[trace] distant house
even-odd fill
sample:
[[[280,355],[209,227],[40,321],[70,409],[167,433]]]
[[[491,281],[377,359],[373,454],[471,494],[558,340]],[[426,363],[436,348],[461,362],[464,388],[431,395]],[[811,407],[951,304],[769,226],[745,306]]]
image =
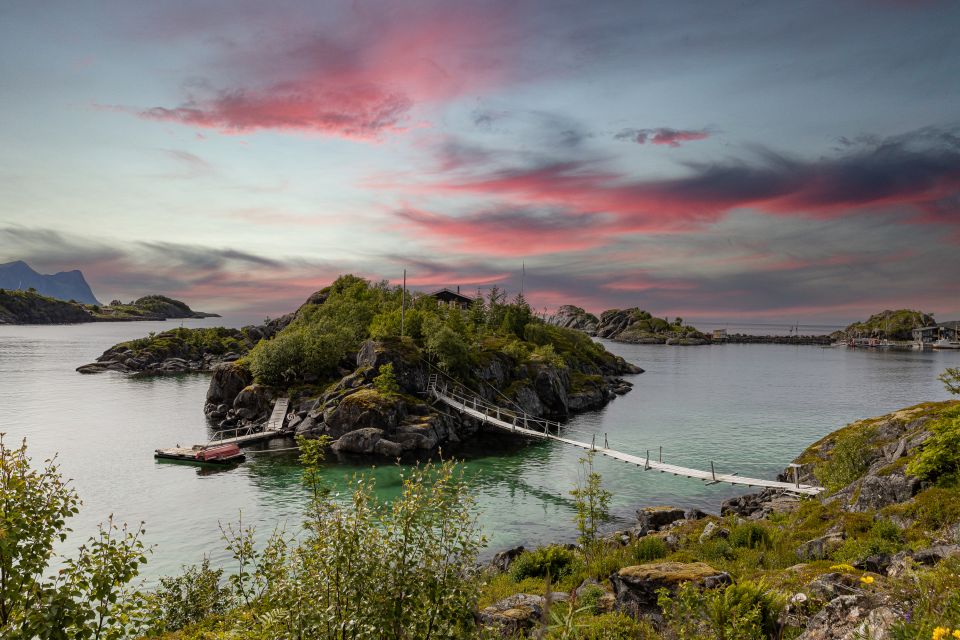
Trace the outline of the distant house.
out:
[[[960,321],[939,322],[937,325],[915,329],[911,332],[915,342],[919,344],[931,344],[941,337],[945,337],[957,339],[960,335]]]
[[[454,306],[458,306],[462,309],[468,309],[473,303],[475,299],[461,294],[458,286],[456,292],[446,288],[441,289],[430,294],[433,297],[442,303]]]

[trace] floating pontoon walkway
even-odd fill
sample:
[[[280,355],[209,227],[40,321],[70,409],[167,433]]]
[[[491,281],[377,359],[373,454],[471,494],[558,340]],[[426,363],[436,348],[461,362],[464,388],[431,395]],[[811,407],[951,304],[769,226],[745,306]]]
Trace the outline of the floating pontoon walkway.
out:
[[[822,487],[804,484],[743,477],[736,474],[716,473],[712,468],[708,471],[688,468],[652,460],[648,451],[646,457],[632,455],[605,447],[596,446],[595,442],[587,443],[563,437],[560,423],[530,416],[496,406],[459,386],[449,385],[441,381],[437,375],[431,375],[428,386],[428,394],[462,414],[475,418],[486,424],[514,433],[535,438],[552,440],[590,451],[649,470],[702,480],[708,484],[728,483],[732,485],[778,489],[799,494],[816,495],[823,491]]]

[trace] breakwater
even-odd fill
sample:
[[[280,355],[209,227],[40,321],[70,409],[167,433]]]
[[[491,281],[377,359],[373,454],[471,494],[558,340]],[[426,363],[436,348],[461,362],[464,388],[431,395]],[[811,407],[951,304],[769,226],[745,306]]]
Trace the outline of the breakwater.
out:
[[[737,333],[735,334],[728,334],[725,338],[713,339],[710,341],[718,344],[727,343],[750,344],[777,344],[800,345],[819,345],[823,346],[830,345],[833,341],[830,335],[754,335]]]

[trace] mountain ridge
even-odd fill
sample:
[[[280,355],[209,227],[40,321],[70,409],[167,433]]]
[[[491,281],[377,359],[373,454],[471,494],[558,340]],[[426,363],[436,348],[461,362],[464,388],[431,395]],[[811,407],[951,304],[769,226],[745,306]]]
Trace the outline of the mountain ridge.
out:
[[[32,288],[41,295],[59,300],[80,302],[86,304],[100,304],[81,271],[77,270],[63,271],[52,274],[41,274],[35,270],[22,260],[0,264],[0,288],[15,290],[28,290]]]

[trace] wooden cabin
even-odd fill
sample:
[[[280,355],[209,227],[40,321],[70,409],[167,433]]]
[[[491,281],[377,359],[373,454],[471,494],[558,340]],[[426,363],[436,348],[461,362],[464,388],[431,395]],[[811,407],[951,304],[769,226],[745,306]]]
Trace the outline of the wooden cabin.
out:
[[[474,298],[467,296],[461,294],[458,286],[456,292],[446,288],[441,289],[430,294],[433,297],[442,303],[454,306],[458,306],[462,309],[467,309],[474,303]]]

